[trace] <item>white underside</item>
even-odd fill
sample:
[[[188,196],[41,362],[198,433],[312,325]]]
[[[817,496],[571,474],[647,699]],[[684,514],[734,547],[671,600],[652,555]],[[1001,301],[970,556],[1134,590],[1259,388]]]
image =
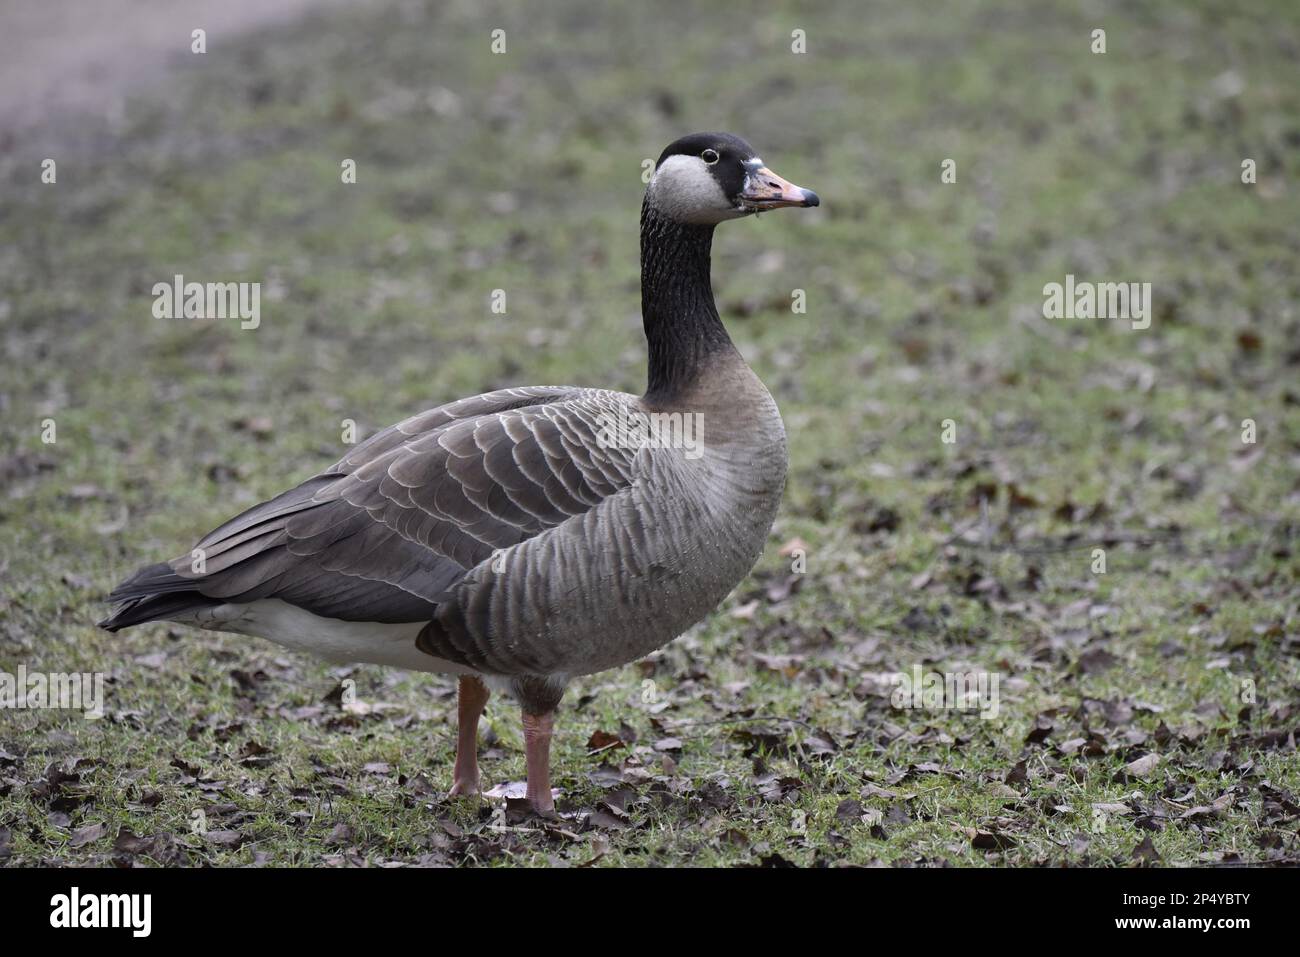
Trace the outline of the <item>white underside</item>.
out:
[[[415,642],[425,623],[387,623],[341,620],[322,617],[277,599],[264,599],[245,604],[226,604],[199,611],[185,621],[200,627],[266,638],[283,646],[338,662],[377,664],[417,671],[457,674],[475,673],[471,668],[428,655],[417,648]]]

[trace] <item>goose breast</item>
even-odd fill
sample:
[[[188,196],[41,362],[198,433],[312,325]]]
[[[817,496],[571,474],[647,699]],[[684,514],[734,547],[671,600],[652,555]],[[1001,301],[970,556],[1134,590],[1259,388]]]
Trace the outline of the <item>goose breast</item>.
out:
[[[669,409],[648,409],[637,396],[594,392],[578,407],[589,426],[597,428],[601,414],[679,413],[696,416],[699,442],[693,451],[677,443],[645,443],[632,456],[629,484],[588,511],[499,553],[471,569],[420,635],[419,647],[435,657],[469,661],[487,674],[586,674],[625,664],[657,649],[706,616],[748,573],[761,552],[783,491],[787,463],[785,433],[777,407],[757,377],[741,362]],[[565,414],[577,414],[571,402]]]

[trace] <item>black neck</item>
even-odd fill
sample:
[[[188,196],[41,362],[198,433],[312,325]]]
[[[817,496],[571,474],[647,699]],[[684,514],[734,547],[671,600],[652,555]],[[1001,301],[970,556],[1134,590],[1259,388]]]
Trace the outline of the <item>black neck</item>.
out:
[[[643,323],[649,351],[647,400],[670,399],[694,383],[711,358],[723,351],[735,350],[715,307],[710,280],[710,253],[714,226],[681,224],[658,213],[647,201],[643,206],[641,220],[641,278]]]

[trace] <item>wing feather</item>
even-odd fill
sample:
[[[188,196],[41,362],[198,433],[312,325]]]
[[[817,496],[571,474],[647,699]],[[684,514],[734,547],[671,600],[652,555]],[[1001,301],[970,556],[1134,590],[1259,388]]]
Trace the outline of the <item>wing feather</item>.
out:
[[[597,440],[598,417],[633,399],[619,393],[561,388],[504,390],[454,402],[410,418],[367,439],[327,471],[223,524],[199,542],[209,558],[205,574],[195,575],[186,556],[170,564],[204,596],[239,602],[276,597],[318,614],[348,620],[427,621],[467,573],[501,549],[509,549],[585,513],[632,482],[634,449],[604,448]]]

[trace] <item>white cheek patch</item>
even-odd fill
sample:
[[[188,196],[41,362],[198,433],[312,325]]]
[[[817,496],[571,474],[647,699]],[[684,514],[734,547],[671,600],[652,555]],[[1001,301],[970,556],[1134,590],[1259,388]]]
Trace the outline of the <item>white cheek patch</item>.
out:
[[[735,209],[705,163],[698,156],[674,155],[665,160],[652,177],[648,190],[651,203],[663,214],[679,222],[698,224],[714,224],[743,215],[743,211]]]

